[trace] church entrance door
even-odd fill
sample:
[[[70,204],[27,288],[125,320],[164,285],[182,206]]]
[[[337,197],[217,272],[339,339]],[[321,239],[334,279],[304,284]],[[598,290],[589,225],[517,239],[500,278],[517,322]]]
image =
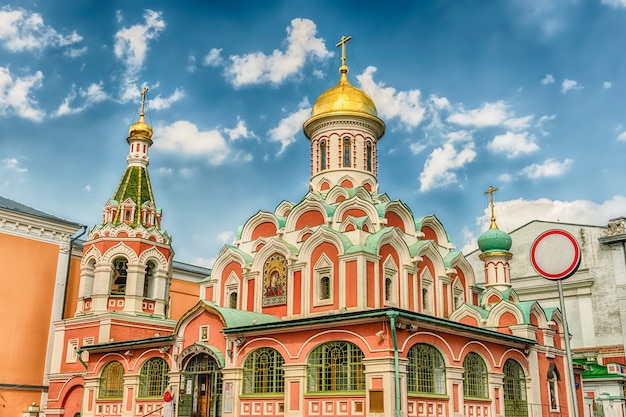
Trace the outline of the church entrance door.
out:
[[[214,358],[205,353],[201,353],[191,358],[185,367],[182,375],[180,400],[178,417],[221,417],[221,406],[222,382],[221,369]]]

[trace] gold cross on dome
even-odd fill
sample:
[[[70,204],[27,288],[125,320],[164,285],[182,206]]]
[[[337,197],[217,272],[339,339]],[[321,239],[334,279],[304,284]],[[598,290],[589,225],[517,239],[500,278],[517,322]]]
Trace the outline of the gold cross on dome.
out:
[[[497,228],[495,216],[493,198],[493,194],[494,192],[500,190],[497,188],[492,187],[494,186],[489,186],[489,188],[483,193],[485,194],[489,194],[490,200],[491,217],[491,221],[490,228]]]
[[[342,46],[342,66],[346,65],[346,58],[345,45],[348,41],[352,39],[352,36],[343,36],[343,34],[340,42],[336,44],[336,47]]]
[[[143,115],[144,115],[144,111],[146,94],[148,92],[148,88],[146,87],[144,87],[142,93],[141,92],[142,97],[141,110],[140,114]]]

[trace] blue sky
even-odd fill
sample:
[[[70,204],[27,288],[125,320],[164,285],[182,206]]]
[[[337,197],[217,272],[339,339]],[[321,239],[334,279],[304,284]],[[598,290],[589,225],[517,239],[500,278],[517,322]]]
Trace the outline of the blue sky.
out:
[[[157,205],[164,209],[163,227],[171,232],[178,261],[210,266],[223,244],[232,242],[237,227],[259,210],[272,211],[282,200],[299,201],[309,189],[309,144],[300,129],[318,95],[338,82],[339,51],[334,47],[343,34],[354,37],[347,45],[349,80],[372,96],[388,130],[378,145],[380,191],[409,205],[416,217],[435,213],[458,248],[468,248],[487,226],[488,197],[482,193],[491,185],[500,187],[496,195],[498,227],[508,232],[533,219],[604,225],[612,217],[626,215],[626,191],[619,185],[626,176],[626,0],[389,1],[231,1],[227,2],[161,1],[58,1],[7,1],[0,9],[0,195],[90,227],[99,222],[103,205],[111,197],[126,166],[128,128],[138,117],[141,87],[149,87],[147,119],[154,129],[149,168]]]

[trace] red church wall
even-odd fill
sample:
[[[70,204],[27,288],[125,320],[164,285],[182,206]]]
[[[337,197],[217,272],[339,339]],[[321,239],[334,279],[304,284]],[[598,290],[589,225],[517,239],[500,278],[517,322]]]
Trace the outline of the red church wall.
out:
[[[226,295],[226,291],[225,284],[230,276],[234,273],[238,277],[241,283],[241,277],[243,276],[243,272],[240,264],[234,261],[232,261],[226,265],[223,270],[221,276],[221,280],[220,280],[222,284],[220,300],[218,300],[218,304],[223,306],[228,304],[224,304],[225,302],[224,298]]]
[[[408,297],[409,303],[409,310],[412,311],[417,311],[417,309],[415,305],[415,299],[414,295],[416,290],[415,275],[413,274],[408,274],[407,278],[408,282],[407,282],[409,298]]]
[[[313,210],[309,210],[301,214],[297,219],[295,229],[298,230],[305,228],[307,226],[311,227],[324,224],[325,222],[325,216],[321,212]]]
[[[275,236],[277,232],[276,227],[273,223],[269,222],[263,222],[255,227],[252,233],[251,240],[255,240],[261,237],[268,237]]]
[[[348,308],[357,306],[357,290],[358,284],[357,269],[357,265],[356,261],[347,261],[346,264],[346,299],[345,303]]]
[[[310,260],[310,277],[309,288],[311,288],[309,295],[309,301],[312,312],[335,310],[339,309],[339,302],[338,298],[339,292],[339,273],[338,250],[333,244],[326,242],[322,243],[313,250]],[[333,264],[332,289],[334,296],[332,304],[327,305],[315,306],[315,296],[314,292],[316,275],[314,267],[322,255],[325,255],[330,261]]]
[[[470,316],[465,316],[460,320],[460,324],[461,323],[473,326],[478,326],[478,323],[476,319]]]
[[[253,311],[255,307],[255,281],[253,280],[248,280],[247,283],[247,304],[244,308],[249,311]]]
[[[301,297],[302,291],[302,271],[294,271],[294,280],[292,301],[293,309],[293,314],[298,315],[302,313]]]
[[[423,239],[428,240],[432,240],[436,242],[434,243],[439,243],[435,231],[431,228],[427,226],[423,226],[420,231],[425,235]]]
[[[362,210],[358,209],[349,209],[343,213],[341,220],[345,220],[348,216],[351,216],[357,218],[364,217],[368,215]]]
[[[455,267],[456,275],[462,285],[464,290],[466,289],[466,279],[465,275],[461,269],[457,267]]]
[[[404,225],[404,223],[398,214],[390,211],[385,214],[385,218],[387,221],[386,227],[395,227],[399,228],[402,232],[406,232]]]
[[[366,261],[366,280],[367,302],[367,307],[374,308],[375,306],[375,267],[374,262]]]

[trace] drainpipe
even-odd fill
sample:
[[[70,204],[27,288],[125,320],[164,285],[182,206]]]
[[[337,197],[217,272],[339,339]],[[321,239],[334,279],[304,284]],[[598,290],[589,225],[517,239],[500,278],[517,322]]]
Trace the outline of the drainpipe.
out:
[[[88,365],[84,362],[82,358],[82,354],[83,350],[81,349],[76,349],[76,353],[77,357],[80,362],[84,367],[87,371],[88,369]]]
[[[68,263],[66,272],[65,285],[64,289],[62,306],[61,313],[61,319],[65,318],[64,317],[65,310],[67,299],[67,288],[69,281],[70,269],[71,259],[73,247],[74,242],[84,235],[86,232],[88,226],[84,225],[82,227],[82,233],[79,235],[70,239],[68,258]]]
[[[394,348],[394,357],[395,379],[395,395],[396,417],[401,417],[401,409],[400,384],[399,365],[399,361],[397,339],[395,319],[400,313],[393,311],[386,312],[390,319],[390,324],[392,337]]]

